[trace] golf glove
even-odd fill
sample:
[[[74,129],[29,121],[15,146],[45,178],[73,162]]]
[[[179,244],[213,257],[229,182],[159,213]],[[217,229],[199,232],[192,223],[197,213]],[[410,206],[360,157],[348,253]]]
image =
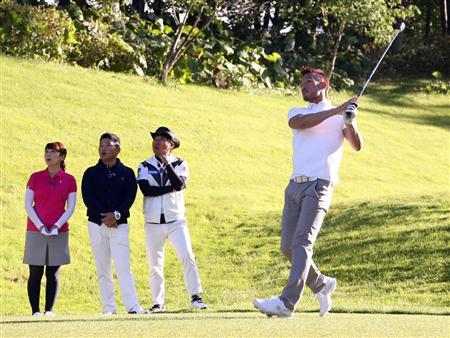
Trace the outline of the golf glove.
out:
[[[43,226],[40,229],[40,231],[43,235],[48,236],[54,236],[58,235],[58,229],[54,228],[53,227],[50,231],[47,227]]]
[[[44,226],[43,225],[40,229],[41,234],[45,235],[46,236],[50,236],[50,233],[49,233],[47,228]]]

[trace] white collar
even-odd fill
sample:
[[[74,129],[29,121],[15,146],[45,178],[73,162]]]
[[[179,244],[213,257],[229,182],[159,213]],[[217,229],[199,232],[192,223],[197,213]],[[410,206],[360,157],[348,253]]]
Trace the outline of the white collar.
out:
[[[307,107],[308,109],[319,108],[330,107],[331,105],[331,101],[326,98],[324,98],[319,102],[317,103],[309,102]]]
[[[152,156],[145,161],[156,167],[158,167],[160,162],[156,159],[156,156]],[[168,156],[169,162],[170,163],[171,163],[175,162],[178,158],[171,154]]]

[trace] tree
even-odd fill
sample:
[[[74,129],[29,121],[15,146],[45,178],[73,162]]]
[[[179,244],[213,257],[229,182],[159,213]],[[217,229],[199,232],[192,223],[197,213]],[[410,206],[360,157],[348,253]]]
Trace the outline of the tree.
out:
[[[87,0],[75,0],[74,2],[83,10],[87,8],[88,6]],[[63,8],[68,7],[71,2],[71,0],[59,0],[58,3],[58,7]]]
[[[132,0],[132,1],[131,5],[134,10],[138,12],[138,13],[141,18],[144,17],[145,13],[146,0]]]
[[[322,2],[322,10],[325,28],[329,35],[333,37],[334,45],[332,50],[329,68],[329,77],[332,77],[341,41],[344,34],[350,30],[354,32],[362,32],[373,40],[375,45],[387,42],[392,35],[394,25],[398,19],[403,19],[412,15],[412,11],[410,7],[401,6],[401,2],[396,0],[384,1],[386,0],[372,0],[368,1],[360,0],[328,0]]]
[[[193,44],[196,40],[208,27],[214,18],[216,18],[220,10],[237,3],[241,3],[245,1],[229,0],[189,0],[178,2],[172,6],[172,16],[175,22],[176,27],[174,40],[169,52],[166,57],[160,75],[160,81],[166,82],[171,71],[180,58]]]

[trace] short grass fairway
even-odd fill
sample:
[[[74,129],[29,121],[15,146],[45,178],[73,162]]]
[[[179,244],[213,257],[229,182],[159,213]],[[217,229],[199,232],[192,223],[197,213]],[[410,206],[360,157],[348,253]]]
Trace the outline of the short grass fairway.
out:
[[[124,316],[118,316],[113,319],[98,317],[64,317],[48,320],[13,317],[2,323],[2,335],[6,337],[122,337],[429,337],[449,337],[449,317],[441,316],[397,315],[375,314],[332,314],[321,319],[317,314],[307,313],[299,313],[292,319],[267,318],[261,314],[251,313],[203,313],[201,314],[168,314],[148,315],[136,317]]]

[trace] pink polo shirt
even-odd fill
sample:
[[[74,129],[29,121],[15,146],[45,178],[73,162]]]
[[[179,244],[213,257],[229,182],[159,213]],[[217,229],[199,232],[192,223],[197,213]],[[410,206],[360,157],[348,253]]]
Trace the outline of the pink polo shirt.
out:
[[[32,174],[27,184],[27,188],[34,192],[34,208],[39,218],[47,228],[51,228],[64,212],[69,193],[76,192],[77,190],[76,181],[73,176],[61,170],[54,176],[50,177],[48,170],[46,169]],[[27,223],[27,231],[39,231],[32,221],[28,218]],[[66,232],[69,230],[67,221],[60,229],[59,232]]]

